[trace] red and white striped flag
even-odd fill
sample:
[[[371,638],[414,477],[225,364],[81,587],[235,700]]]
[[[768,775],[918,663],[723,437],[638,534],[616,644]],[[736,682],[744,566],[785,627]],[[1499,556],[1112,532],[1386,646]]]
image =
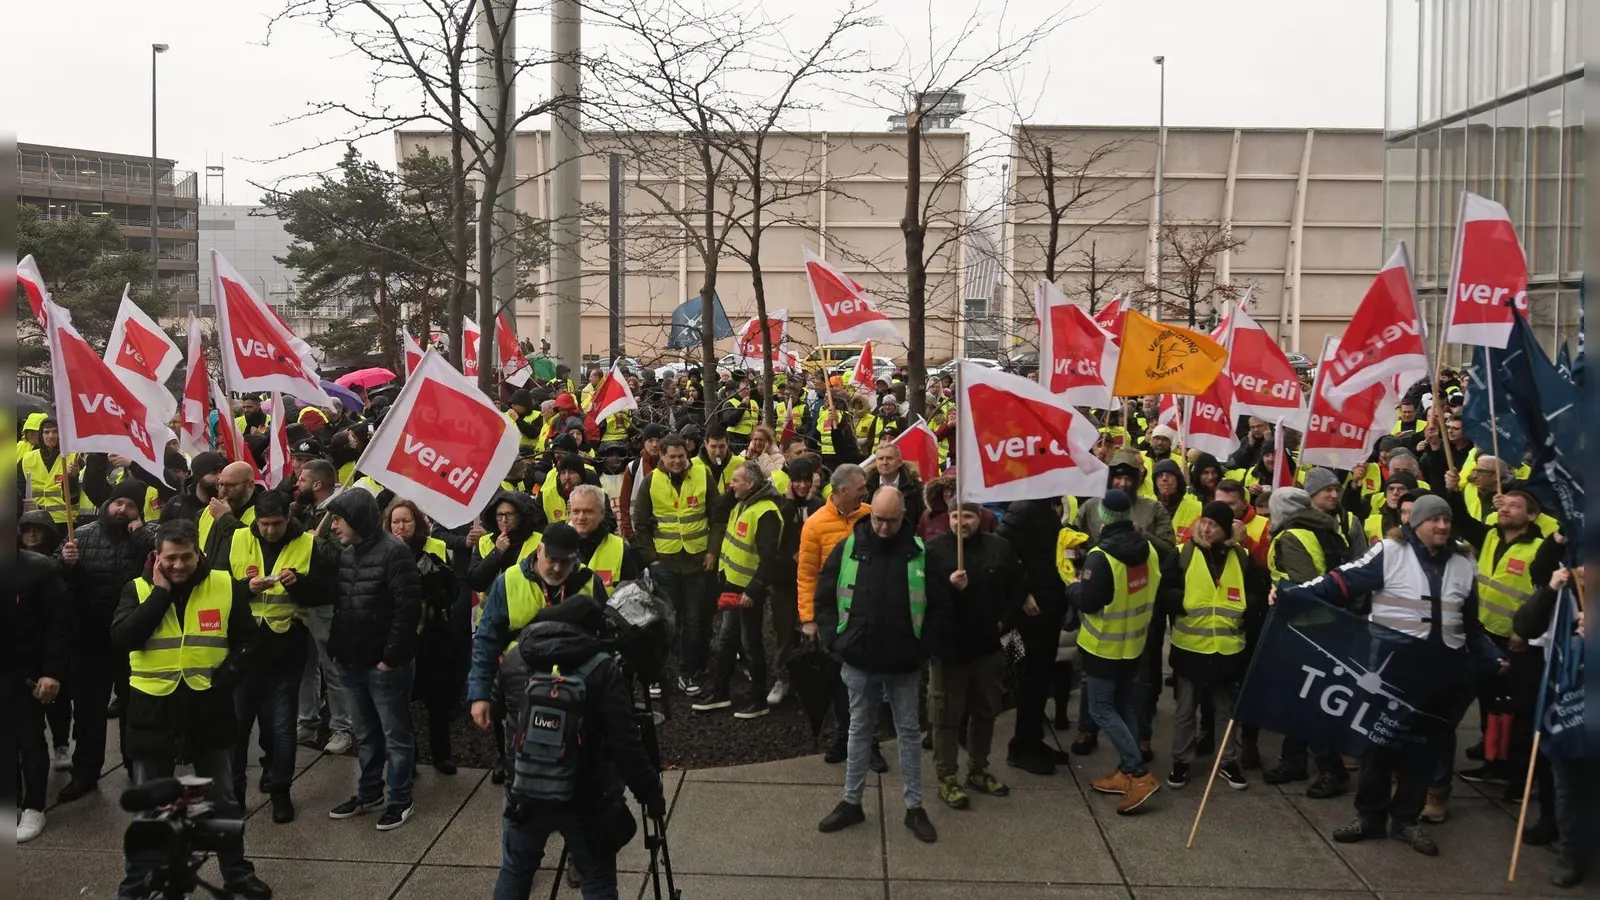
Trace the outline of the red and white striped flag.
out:
[[[890,442],[900,449],[903,460],[916,466],[924,482],[938,476],[940,470],[937,438],[922,418],[918,417],[916,421],[908,427]]]
[[[284,422],[287,417],[287,408],[280,395],[275,392],[272,396],[273,413],[270,418],[269,433],[269,454],[263,482],[268,489],[276,487],[294,474],[293,460],[290,451]]]
[[[585,433],[591,441],[598,441],[600,436],[599,424],[617,413],[637,408],[637,403],[625,378],[619,371],[615,362],[594,393],[585,421]]]
[[[209,406],[210,397],[208,381],[209,377],[204,353],[203,338],[198,320],[191,314],[188,324],[187,337],[187,368],[184,382],[182,406],[182,420],[179,438],[181,452],[191,456],[211,449],[206,418]]]

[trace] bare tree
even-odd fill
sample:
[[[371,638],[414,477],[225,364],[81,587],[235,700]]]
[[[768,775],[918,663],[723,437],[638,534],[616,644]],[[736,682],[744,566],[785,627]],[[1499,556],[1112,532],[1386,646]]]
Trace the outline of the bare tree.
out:
[[[1078,251],[1079,262],[1068,269],[1069,277],[1074,274],[1078,289],[1076,293],[1086,299],[1089,311],[1092,315],[1118,294],[1136,291],[1142,286],[1144,273],[1138,254],[1108,257],[1100,252],[1097,239],[1091,239],[1086,247]]]
[[[1207,320],[1215,319],[1223,302],[1238,300],[1244,293],[1236,283],[1218,281],[1218,260],[1221,255],[1244,247],[1248,239],[1235,234],[1229,226],[1216,224],[1179,224],[1168,221],[1161,224],[1158,237],[1162,264],[1161,284],[1146,284],[1145,291],[1163,318],[1184,318],[1191,329],[1199,324],[1199,311],[1202,306],[1207,308]]]

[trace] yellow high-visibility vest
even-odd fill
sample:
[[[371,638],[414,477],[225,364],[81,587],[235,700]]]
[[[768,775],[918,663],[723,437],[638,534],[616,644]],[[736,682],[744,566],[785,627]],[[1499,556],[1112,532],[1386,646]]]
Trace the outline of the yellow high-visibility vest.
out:
[[[199,545],[202,549],[208,545],[208,540],[215,520],[211,513],[209,506],[202,509],[198,522]],[[255,509],[253,505],[241,515],[237,516],[242,526],[247,527],[255,522]]]
[[[747,587],[756,574],[760,561],[756,551],[755,538],[761,516],[779,511],[777,505],[769,496],[754,503],[741,502],[731,511],[720,549],[718,570],[731,588],[742,589]],[[780,535],[782,522],[779,518]]]
[[[166,696],[174,692],[180,680],[192,690],[203,691],[211,687],[214,675],[228,655],[228,629],[233,597],[233,584],[228,572],[214,569],[204,581],[193,588],[185,605],[184,622],[180,625],[174,608],[169,606],[156,630],[141,648],[129,654],[131,688],[147,695]],[[135,581],[137,599],[141,604],[147,601],[154,588],[153,582],[141,577]]]
[[[709,537],[707,470],[702,466],[691,465],[683,480],[682,488],[674,488],[670,477],[663,468],[654,470],[651,475],[650,494],[656,525],[654,540],[656,554],[663,556],[683,552],[702,554],[708,549]]]
[[[1512,621],[1516,612],[1533,597],[1536,590],[1532,577],[1533,563],[1545,539],[1541,537],[1508,545],[1497,561],[1495,557],[1501,543],[1499,528],[1491,528],[1486,534],[1479,554],[1475,579],[1478,585],[1479,619],[1486,631],[1504,638],[1512,637]]]
[[[229,566],[234,580],[247,582],[250,578],[250,570],[254,569],[259,577],[269,577],[284,569],[291,569],[301,576],[310,570],[314,539],[310,533],[304,533],[284,545],[275,562],[275,572],[265,571],[264,552],[259,539],[249,527],[238,529],[233,533],[229,556]],[[277,634],[286,633],[296,619],[305,620],[304,610],[291,599],[283,586],[275,583],[251,600],[251,612],[256,619]]]
[[[49,467],[44,464],[42,449],[32,449],[24,455],[21,462],[24,476],[27,480],[31,498],[39,509],[49,512],[55,524],[63,524],[67,521],[66,508],[67,482],[65,474],[66,454],[59,454]],[[84,492],[80,490],[76,506],[79,511],[92,512],[95,508]]]
[[[1131,567],[1096,546],[1089,554],[1102,554],[1112,570],[1115,594],[1112,603],[1097,613],[1083,613],[1078,641],[1079,649],[1104,659],[1116,660],[1137,659],[1143,654],[1160,579],[1159,560],[1155,547],[1150,546],[1146,563]]]
[[[1237,655],[1245,649],[1244,619],[1246,607],[1244,576],[1241,560],[1245,552],[1239,548],[1229,548],[1220,578],[1213,580],[1206,558],[1189,542],[1180,553],[1180,563],[1185,573],[1184,613],[1175,620],[1171,640],[1174,647],[1195,653],[1209,655]]]

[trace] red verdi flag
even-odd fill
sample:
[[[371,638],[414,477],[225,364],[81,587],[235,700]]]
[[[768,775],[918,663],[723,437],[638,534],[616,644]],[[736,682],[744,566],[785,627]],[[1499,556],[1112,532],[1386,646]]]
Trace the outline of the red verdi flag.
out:
[[[443,356],[430,350],[410,377],[358,462],[357,469],[414,503],[444,528],[455,528],[474,521],[497,490],[517,457],[521,434],[467,376],[453,369]]]
[[[254,470],[259,468],[249,451],[238,428],[237,420],[232,412],[232,405],[227,393],[212,379],[209,383],[212,401],[218,411],[218,450],[231,461],[249,463]]]
[[[1385,433],[1395,420],[1395,399],[1388,381],[1373,384],[1347,399],[1342,407],[1336,407],[1328,398],[1326,389],[1331,360],[1338,351],[1338,341],[1330,336],[1325,339],[1324,349],[1306,418],[1299,464],[1353,470],[1363,464],[1370,455],[1374,433]]]
[[[409,378],[423,357],[423,349],[409,333],[408,329],[402,328],[401,332],[405,364],[406,375]]]
[[[851,377],[851,382],[855,389],[856,393],[876,398],[876,367],[872,341],[864,343],[863,348]]]
[[[1041,283],[1036,290],[1036,304],[1041,313],[1040,361],[1041,383],[1071,405],[1103,409],[1113,406],[1112,384],[1118,365],[1120,350],[1112,334],[1080,307],[1074,304],[1053,284]]]
[[[1186,399],[1187,414],[1182,417],[1181,442],[1183,447],[1211,454],[1220,460],[1229,457],[1238,447],[1240,442],[1235,426],[1237,418],[1233,386],[1225,371],[1215,379],[1210,387],[1200,394]]]
[[[623,411],[637,409],[637,402],[627,381],[615,362],[595,392],[585,420],[585,431],[591,440],[598,441],[600,434],[598,425],[612,416]]]
[[[1255,416],[1271,420],[1281,415],[1297,421],[1303,407],[1302,389],[1298,374],[1277,342],[1247,314],[1241,306],[1230,313],[1231,335],[1226,339],[1229,350],[1228,371],[1232,382],[1237,414]]]
[[[1099,429],[1063,398],[1034,381],[963,361],[958,365],[959,407],[964,413],[957,426],[958,455],[961,463],[961,501],[992,502],[1067,495],[1100,497],[1105,491],[1107,465],[1091,454]]]
[[[1319,375],[1324,396],[1336,408],[1372,385],[1397,379],[1407,383],[1428,373],[1428,358],[1425,342],[1425,330],[1416,299],[1409,256],[1402,241],[1376,277],[1353,317],[1331,359],[1324,359]]]
[[[206,417],[209,407],[209,376],[205,361],[203,339],[198,320],[191,314],[188,322],[187,337],[187,366],[184,383],[182,406],[182,419],[179,437],[181,452],[191,456],[211,449]]]
[[[479,370],[478,359],[479,344],[481,339],[481,331],[478,326],[471,318],[463,317],[463,334],[462,373],[472,379],[476,379]]]
[[[830,263],[826,262],[808,249],[803,249],[803,256],[812,303],[818,344],[861,342],[870,339],[897,341],[901,336],[891,319],[878,308],[876,299],[866,292],[864,287]]]
[[[46,326],[45,302],[51,297],[42,275],[34,259],[31,254],[24,257],[17,265],[17,276],[36,320],[42,329]]]
[[[275,393],[272,397],[272,413],[269,426],[269,450],[267,466],[264,476],[263,484],[270,489],[275,487],[294,475],[294,468],[284,423],[288,415],[288,409],[281,396]]]
[[[506,381],[520,385],[525,384],[532,373],[531,366],[522,351],[515,334],[503,314],[496,316],[496,336],[497,348],[501,362],[501,372]]]
[[[915,422],[890,442],[899,448],[903,459],[915,465],[924,482],[930,480],[939,474],[939,458],[937,438],[920,416]]]
[[[168,419],[176,409],[176,402],[164,384],[181,360],[179,349],[162,328],[132,301],[125,286],[121,303],[105,351],[104,361],[123,379],[125,384],[150,406],[155,416],[163,420]]]
[[[1526,258],[1506,209],[1498,203],[1470,192],[1463,192],[1450,288],[1450,312],[1445,334],[1447,342],[1504,349],[1510,340],[1513,316],[1519,312],[1525,317],[1528,311]]]
[[[740,329],[734,351],[740,367],[755,370],[762,369],[763,345],[760,317],[753,317]],[[769,313],[767,317],[767,337],[771,347],[774,371],[780,371],[788,368],[788,359],[784,351],[787,326],[787,309],[781,309]]]
[[[317,373],[300,354],[298,339],[284,325],[273,310],[257,297],[247,281],[242,278],[221,254],[213,249],[212,255],[219,341],[224,379],[230,390],[238,392],[259,392],[280,391],[317,406],[330,407],[333,401],[321,386]]]
[[[1098,312],[1093,315],[1094,321],[1098,324],[1120,344],[1130,300],[1120,294],[1115,297]]]
[[[41,309],[47,322],[46,332],[51,361],[55,406],[60,434],[60,447],[63,453],[105,453],[126,456],[164,483],[163,448],[152,435],[151,412],[143,401],[128,388],[74,328],[69,313],[46,299]]]

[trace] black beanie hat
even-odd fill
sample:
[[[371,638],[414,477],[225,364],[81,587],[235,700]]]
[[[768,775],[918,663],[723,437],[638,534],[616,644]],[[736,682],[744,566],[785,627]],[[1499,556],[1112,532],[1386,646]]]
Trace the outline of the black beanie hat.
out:
[[[198,480],[208,475],[218,472],[227,465],[227,460],[222,454],[214,451],[205,451],[196,455],[189,463],[190,474],[193,479]]]
[[[1223,530],[1225,537],[1230,537],[1235,517],[1231,504],[1219,501],[1212,501],[1203,507],[1202,516],[1215,522]]]
[[[147,490],[147,486],[142,482],[129,476],[113,486],[107,502],[122,499],[129,500],[142,510]]]

